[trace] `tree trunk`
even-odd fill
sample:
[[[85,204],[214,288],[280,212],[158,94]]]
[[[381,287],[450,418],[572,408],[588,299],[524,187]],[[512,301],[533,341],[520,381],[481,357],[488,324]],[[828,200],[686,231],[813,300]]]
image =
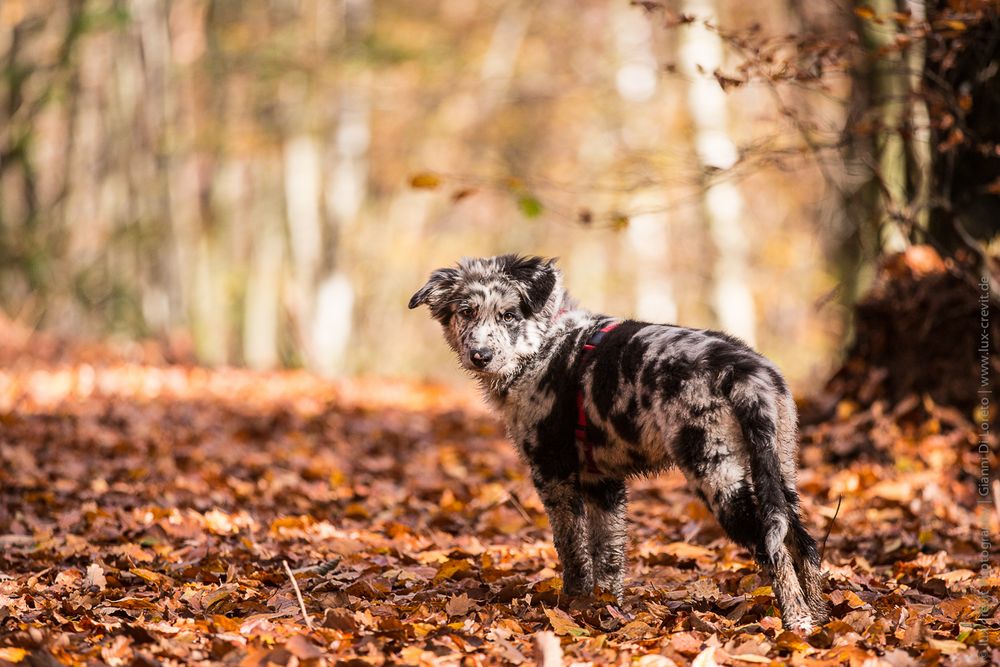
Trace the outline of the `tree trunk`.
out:
[[[717,14],[712,0],[686,0],[682,4],[682,13],[694,15],[698,19],[683,30],[679,62],[680,68],[690,82],[687,97],[696,155],[706,177],[701,202],[701,208],[715,252],[712,274],[711,301],[719,326],[753,345],[756,337],[756,310],[749,287],[748,262],[749,245],[742,224],[743,199],[739,188],[731,182],[708,183],[707,174],[711,171],[730,168],[738,160],[738,151],[728,132],[728,99],[721,87],[709,74],[721,67],[723,54],[720,38],[701,24],[704,19],[715,21]]]
[[[614,9],[613,29],[619,62],[616,77],[616,86],[621,102],[621,136],[630,151],[652,151],[659,142],[658,128],[651,126],[655,106],[661,102],[655,98],[658,85],[658,63],[653,48],[652,26],[646,16],[623,4]],[[654,322],[676,322],[679,314],[671,277],[670,246],[670,220],[667,212],[669,201],[663,186],[654,186],[626,196],[625,210],[646,211],[630,218],[627,235],[635,261],[635,317]]]
[[[869,59],[867,75],[870,93],[868,98],[875,108],[874,118],[877,128],[874,140],[873,162],[875,182],[879,195],[873,201],[872,219],[877,229],[880,249],[884,252],[901,252],[909,243],[909,232],[906,211],[908,202],[906,148],[902,132],[904,122],[907,118],[907,103],[909,84],[902,52],[895,48],[897,32],[892,15],[897,9],[896,0],[865,0],[864,5],[871,7],[879,21],[861,17],[861,32]]]

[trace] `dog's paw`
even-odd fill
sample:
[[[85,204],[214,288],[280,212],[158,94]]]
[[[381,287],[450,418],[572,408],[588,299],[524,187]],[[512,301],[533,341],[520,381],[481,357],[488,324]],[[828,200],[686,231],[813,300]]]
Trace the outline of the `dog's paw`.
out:
[[[561,594],[571,597],[592,597],[594,593],[594,588],[593,583],[582,578],[572,578],[568,579],[564,576]]]
[[[795,618],[787,620],[785,624],[788,630],[806,636],[812,633],[816,626],[811,619],[806,617],[807,618]]]

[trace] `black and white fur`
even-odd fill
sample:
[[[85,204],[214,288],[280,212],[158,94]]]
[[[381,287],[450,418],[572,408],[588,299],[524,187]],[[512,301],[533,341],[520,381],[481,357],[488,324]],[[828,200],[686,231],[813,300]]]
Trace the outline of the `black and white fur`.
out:
[[[561,275],[551,259],[507,255],[460,261],[456,267],[438,269],[409,302],[410,309],[426,303],[464,368],[472,372],[505,421],[507,432],[530,467],[533,480],[548,513],[563,571],[563,592],[572,595],[589,595],[596,584],[622,601],[626,552],[626,478],[658,472],[676,464],[683,472],[692,490],[706,503],[730,538],[750,550],[769,575],[787,627],[807,631],[827,618],[816,544],[801,522],[796,484],[797,416],[793,399],[781,374],[772,363],[735,338],[719,332],[624,320],[592,352],[582,355],[584,344],[612,318],[579,308],[563,289]],[[589,467],[575,437],[577,393],[582,389],[596,474]]]

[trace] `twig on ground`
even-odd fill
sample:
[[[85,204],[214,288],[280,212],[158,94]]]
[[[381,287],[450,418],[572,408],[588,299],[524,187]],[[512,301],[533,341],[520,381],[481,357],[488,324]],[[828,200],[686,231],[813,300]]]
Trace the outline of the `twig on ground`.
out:
[[[529,525],[534,523],[519,500],[513,492],[508,491],[507,498]]]
[[[835,522],[839,514],[843,498],[842,494],[838,499],[838,503],[834,515],[831,519],[827,529],[827,531],[823,539],[820,551],[820,561],[824,560],[827,541],[832,531]]]
[[[341,558],[338,557],[324,561],[320,563],[293,569],[292,572],[297,575],[302,574],[311,574],[317,576],[323,576],[335,570],[339,565]]]
[[[305,606],[303,598],[296,580],[287,562],[283,559],[282,563],[287,574],[290,579],[300,607],[305,623],[309,630],[314,630],[314,627]]]

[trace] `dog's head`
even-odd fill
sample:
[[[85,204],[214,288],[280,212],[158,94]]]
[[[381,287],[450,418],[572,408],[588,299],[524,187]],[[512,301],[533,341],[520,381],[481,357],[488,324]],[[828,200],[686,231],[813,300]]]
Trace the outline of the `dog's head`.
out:
[[[434,318],[442,325],[447,341],[458,354],[463,367],[481,376],[503,376],[514,372],[522,362],[538,351],[544,336],[562,301],[561,276],[552,259],[504,255],[489,258],[463,259],[455,268],[444,268],[433,271],[429,281],[408,301],[411,309],[423,304],[428,305]]]

